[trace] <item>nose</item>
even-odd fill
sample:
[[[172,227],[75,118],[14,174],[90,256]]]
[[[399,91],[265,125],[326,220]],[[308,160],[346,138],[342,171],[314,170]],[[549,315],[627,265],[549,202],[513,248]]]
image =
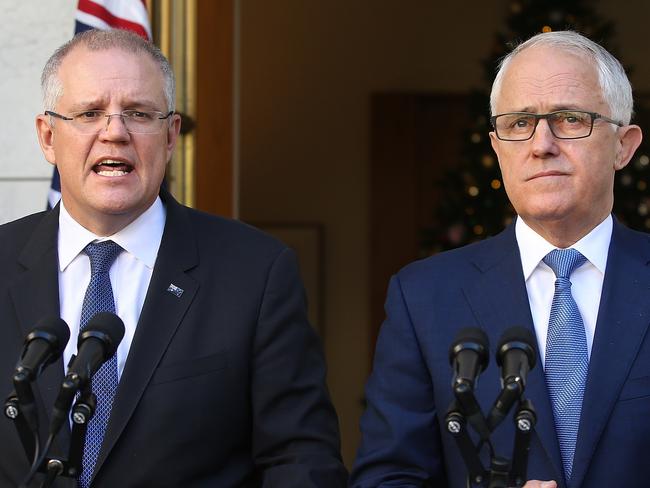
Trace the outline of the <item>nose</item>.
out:
[[[124,119],[121,113],[115,113],[111,114],[106,114],[106,125],[103,130],[100,131],[99,135],[100,139],[111,141],[120,141],[130,138],[129,133],[126,127]]]
[[[557,138],[554,136],[546,119],[540,119],[538,123],[532,138],[532,151],[535,156],[540,157],[547,157],[557,155],[558,149]]]

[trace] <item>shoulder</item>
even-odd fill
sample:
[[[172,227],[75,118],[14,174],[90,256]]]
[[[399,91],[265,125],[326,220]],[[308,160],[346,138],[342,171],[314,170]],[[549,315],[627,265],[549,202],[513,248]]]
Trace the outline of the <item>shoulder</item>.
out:
[[[612,243],[614,246],[619,245],[625,245],[631,243],[638,244],[644,246],[650,244],[650,234],[632,229],[619,222],[616,218],[614,222],[612,233]]]
[[[611,271],[610,264],[616,263],[615,267],[626,266],[647,266],[650,261],[650,234],[631,229],[614,218],[611,238],[607,258],[607,269]]]
[[[11,254],[17,254],[23,249],[32,236],[35,230],[43,220],[50,212],[43,211],[0,225],[0,254],[4,255]]]
[[[419,290],[448,289],[464,287],[492,267],[504,261],[512,258],[513,254],[519,253],[514,232],[514,228],[510,226],[500,234],[472,244],[452,250],[444,252],[410,263],[396,273],[395,278],[404,289]]]
[[[464,289],[479,280],[484,273],[507,260],[513,259],[513,252],[518,252],[514,231],[510,227],[498,235],[461,247],[452,250],[441,252],[408,264],[399,270],[392,279],[393,290],[399,290],[407,301],[420,300],[429,302],[433,300],[443,302],[451,297],[457,297],[460,289]]]
[[[203,264],[212,263],[234,272],[259,272],[263,269],[267,269],[281,257],[294,254],[286,245],[277,239],[241,221],[211,214],[176,204],[169,207],[163,242],[172,243],[175,249],[195,248],[200,260]]]
[[[15,220],[0,225],[0,237],[6,238],[11,237],[17,237],[24,234],[29,235],[33,230],[50,211],[43,211],[25,216]]]
[[[286,247],[283,243],[274,237],[248,224],[238,220],[210,214],[196,210],[187,208],[187,214],[192,227],[198,240],[229,247],[235,246],[241,248],[252,250],[260,250],[265,249],[272,252],[280,252]]]

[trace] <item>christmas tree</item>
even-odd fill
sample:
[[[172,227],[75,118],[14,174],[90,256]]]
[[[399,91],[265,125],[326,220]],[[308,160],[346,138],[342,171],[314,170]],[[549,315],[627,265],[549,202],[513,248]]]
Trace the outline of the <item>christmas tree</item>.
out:
[[[517,44],[541,32],[564,30],[574,30],[599,43],[622,61],[613,42],[614,24],[599,17],[593,7],[595,2],[576,0],[513,0],[508,6],[507,31],[496,35],[489,58],[484,62],[486,77],[486,89],[471,94],[469,109],[474,123],[463,135],[465,140],[462,158],[458,165],[447,171],[438,183],[442,197],[434,216],[432,227],[424,230],[422,240],[423,254],[429,254],[467,244],[498,233],[513,220],[514,212],[505,193],[497,160],[491,146],[488,134],[492,129],[489,122],[489,90],[495,75],[498,61]],[[615,184],[615,202],[614,213],[620,221],[633,228],[646,231],[650,230],[650,199],[646,194],[650,149],[645,142],[640,147],[627,167],[617,173]],[[648,118],[648,111],[637,105],[633,122],[645,127],[640,121]]]

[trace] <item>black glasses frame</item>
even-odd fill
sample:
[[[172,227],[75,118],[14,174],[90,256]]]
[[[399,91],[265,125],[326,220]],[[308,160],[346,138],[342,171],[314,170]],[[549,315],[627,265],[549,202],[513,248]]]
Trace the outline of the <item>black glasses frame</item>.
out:
[[[601,119],[606,122],[611,123],[623,128],[624,124],[620,122],[598,113],[580,110],[559,110],[544,114],[539,114],[524,112],[512,112],[500,114],[490,117],[490,122],[494,130],[496,135],[499,140],[516,142],[529,140],[532,138],[541,119],[546,119],[550,130],[555,138],[565,140],[570,140],[586,138],[592,134],[595,120]],[[558,136],[553,129],[553,124],[548,123],[549,118],[562,113],[577,113],[589,115],[591,123],[588,134],[576,137],[568,137]],[[499,135],[496,122],[499,117],[507,116],[520,115],[534,118],[535,122],[532,131],[528,137],[521,139],[504,138]]]

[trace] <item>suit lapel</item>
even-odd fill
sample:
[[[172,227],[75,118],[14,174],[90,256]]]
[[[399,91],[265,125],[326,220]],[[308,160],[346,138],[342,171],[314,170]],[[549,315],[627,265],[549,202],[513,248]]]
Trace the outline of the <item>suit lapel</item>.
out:
[[[479,279],[465,289],[466,296],[489,337],[491,351],[495,350],[502,333],[507,329],[514,326],[523,326],[534,332],[534,327],[524,279],[520,256],[514,232],[514,224],[490,241],[490,248],[476,257],[474,263],[481,273]],[[535,434],[555,469],[556,479],[561,480],[561,458],[555,431],[554,421],[539,353],[536,364],[533,370],[529,373],[524,396],[532,401],[537,413],[537,422]]]
[[[198,283],[185,272],[198,265],[198,256],[197,245],[189,219],[188,211],[176,202],[166,193],[161,193],[167,212],[165,228],[150,284],[117,393],[101,451],[95,468],[97,472],[114,446],[133,413],[147,385],[182,319],[193,300],[198,288]],[[170,291],[170,285],[177,287],[182,293]]]
[[[615,222],[608,257],[596,328],[583,403],[583,409],[576,448],[573,474],[570,486],[577,487],[581,485],[593,454],[648,328],[650,313],[650,252],[650,236],[634,233]]]
[[[10,285],[10,296],[14,306],[23,337],[31,330],[40,319],[50,316],[60,317],[58,278],[58,261],[57,246],[59,205],[50,212],[45,214],[19,257],[19,264],[24,267],[24,272]],[[41,416],[41,426],[49,424],[49,414],[63,380],[64,372],[63,360],[59,360],[45,369],[35,386],[35,391],[40,401],[39,410],[46,413],[46,417]],[[69,429],[63,428],[57,439],[61,441],[69,438]],[[67,440],[59,446],[68,444]]]

